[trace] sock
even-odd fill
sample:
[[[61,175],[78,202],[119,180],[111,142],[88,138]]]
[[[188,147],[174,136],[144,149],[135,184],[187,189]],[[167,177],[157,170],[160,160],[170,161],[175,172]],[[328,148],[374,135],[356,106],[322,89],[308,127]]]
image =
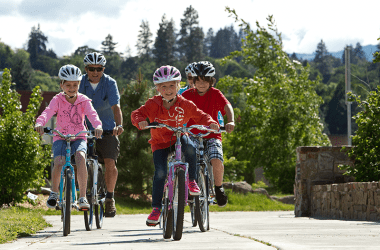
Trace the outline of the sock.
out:
[[[220,190],[223,186],[224,185],[218,186],[215,185],[215,189],[216,189]]]
[[[107,198],[114,198],[114,192],[107,192],[106,197]]]

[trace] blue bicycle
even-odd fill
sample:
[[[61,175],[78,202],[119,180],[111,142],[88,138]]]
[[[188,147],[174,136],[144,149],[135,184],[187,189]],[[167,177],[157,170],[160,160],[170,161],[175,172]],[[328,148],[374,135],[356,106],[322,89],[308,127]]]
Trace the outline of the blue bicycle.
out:
[[[61,210],[61,220],[63,223],[63,236],[67,236],[70,232],[71,210],[73,208],[77,209],[79,212],[79,208],[77,204],[77,197],[75,181],[75,173],[73,165],[71,163],[71,150],[70,143],[73,139],[82,134],[90,135],[92,131],[82,131],[74,135],[69,134],[64,136],[60,131],[46,127],[44,129],[44,133],[50,136],[55,136],[53,132],[57,133],[61,138],[65,140],[67,144],[66,149],[66,159],[65,163],[62,167],[60,179],[59,192],[59,200],[56,209]]]

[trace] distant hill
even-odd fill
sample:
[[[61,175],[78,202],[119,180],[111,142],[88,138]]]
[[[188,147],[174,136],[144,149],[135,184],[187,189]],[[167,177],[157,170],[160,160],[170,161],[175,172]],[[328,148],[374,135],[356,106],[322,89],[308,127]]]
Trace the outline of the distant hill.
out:
[[[378,50],[377,47],[377,45],[367,45],[362,47],[368,61],[372,61],[373,57],[372,54]],[[305,59],[310,61],[314,59],[315,55],[315,52],[311,53],[313,54],[308,54],[296,53],[297,58],[301,59]],[[335,52],[330,52],[331,55],[337,58],[339,58],[341,59],[344,52],[342,49],[341,51]]]

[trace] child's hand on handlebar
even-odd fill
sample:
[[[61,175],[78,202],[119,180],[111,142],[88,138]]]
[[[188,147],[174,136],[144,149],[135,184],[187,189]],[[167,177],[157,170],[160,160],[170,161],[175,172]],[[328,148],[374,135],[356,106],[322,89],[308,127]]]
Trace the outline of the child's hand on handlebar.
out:
[[[214,130],[219,130],[219,125],[215,123],[211,123],[213,124],[210,124],[210,128]]]
[[[43,126],[38,126],[36,125],[34,129],[41,135],[45,134],[44,133],[44,130]]]
[[[148,122],[146,121],[142,121],[138,123],[140,129],[145,129],[146,126],[148,126]]]
[[[102,127],[98,126],[100,127],[95,128],[94,133],[95,137],[99,139],[99,137],[100,139],[103,132]]]
[[[230,122],[225,125],[226,131],[228,133],[230,133],[234,130],[235,124],[234,122]]]

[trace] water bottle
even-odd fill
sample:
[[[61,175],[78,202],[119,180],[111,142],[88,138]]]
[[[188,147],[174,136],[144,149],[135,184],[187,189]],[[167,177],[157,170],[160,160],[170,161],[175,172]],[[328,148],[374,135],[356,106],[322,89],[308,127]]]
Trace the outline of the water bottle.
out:
[[[220,111],[218,113],[218,121],[221,127],[224,127],[224,120],[222,115]]]

